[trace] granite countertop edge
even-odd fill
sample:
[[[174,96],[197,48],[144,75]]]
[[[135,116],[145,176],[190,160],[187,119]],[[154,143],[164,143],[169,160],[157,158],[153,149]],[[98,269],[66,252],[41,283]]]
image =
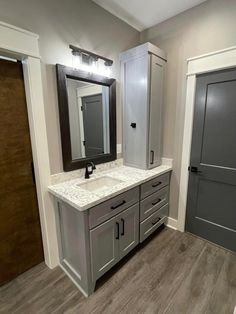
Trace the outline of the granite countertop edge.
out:
[[[112,191],[107,190],[107,195],[100,196],[93,192],[89,192],[82,189],[78,187],[78,184],[83,183],[85,179],[79,178],[71,180],[65,181],[65,182],[49,186],[48,190],[53,196],[76,209],[82,212],[93,207],[102,203],[118,195],[138,186],[155,178],[156,177],[172,171],[172,166],[162,165],[161,166],[148,170],[142,170],[125,166],[114,168],[107,171],[103,171],[96,174],[96,176],[90,179],[94,179],[105,176],[109,176],[113,178],[112,174],[119,171],[121,168],[127,169],[131,172],[139,172],[148,175],[147,177],[138,180],[134,182],[124,181],[121,187],[114,190],[114,187],[110,189]],[[85,198],[84,205],[79,205],[80,201],[80,197],[84,196]],[[77,193],[75,193],[75,186],[76,190]],[[77,194],[75,199],[74,195]],[[72,195],[70,195],[70,190],[71,192]],[[66,189],[66,193],[64,192]]]

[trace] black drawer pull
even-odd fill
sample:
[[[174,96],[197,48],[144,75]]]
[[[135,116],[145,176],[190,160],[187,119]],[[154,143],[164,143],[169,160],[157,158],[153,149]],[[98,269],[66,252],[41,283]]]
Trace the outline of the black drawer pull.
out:
[[[157,201],[153,202],[152,203],[153,206],[161,202],[162,200],[160,197]]]
[[[119,239],[119,224],[120,223],[116,222],[117,229],[116,238],[114,239]]]
[[[152,184],[152,187],[156,187],[162,184],[162,182],[159,182]]]
[[[156,221],[152,222],[152,224],[153,226],[157,224],[161,219],[162,218],[158,218]]]
[[[121,206],[125,204],[126,202],[124,199],[122,202],[116,205],[112,206],[111,207],[112,210],[116,209]]]
[[[121,236],[124,236],[125,232],[125,221],[122,217],[121,221],[122,223],[122,227]]]

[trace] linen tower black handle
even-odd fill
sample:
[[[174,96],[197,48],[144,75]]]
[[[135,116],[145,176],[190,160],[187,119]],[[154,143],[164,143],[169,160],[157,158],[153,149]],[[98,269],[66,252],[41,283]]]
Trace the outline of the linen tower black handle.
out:
[[[133,128],[136,128],[136,124],[137,123],[133,122],[129,125]]]
[[[153,164],[154,162],[154,151],[153,150],[149,151],[151,152],[151,160],[150,164]]]

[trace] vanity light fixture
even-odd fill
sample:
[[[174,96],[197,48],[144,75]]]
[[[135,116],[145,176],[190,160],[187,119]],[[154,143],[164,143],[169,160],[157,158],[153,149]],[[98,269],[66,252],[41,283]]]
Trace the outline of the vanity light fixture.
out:
[[[79,48],[72,45],[69,45],[69,47],[72,51],[73,59],[73,66],[84,71],[98,74],[109,77],[111,72],[111,67],[113,63],[113,61],[109,59],[91,52],[84,49]]]

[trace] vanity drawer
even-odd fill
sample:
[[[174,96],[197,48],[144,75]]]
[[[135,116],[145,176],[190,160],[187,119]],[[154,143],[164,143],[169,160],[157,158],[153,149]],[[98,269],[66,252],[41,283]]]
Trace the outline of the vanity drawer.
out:
[[[160,226],[164,223],[167,222],[168,210],[168,204],[165,205],[157,211],[155,212],[140,224],[140,242],[142,242],[149,236]]]
[[[169,191],[169,186],[167,186],[149,196],[140,202],[140,220],[142,221],[152,214],[154,212],[163,206],[168,203]]]
[[[130,190],[110,199],[94,207],[89,210],[89,228],[91,229],[97,226],[127,208],[131,206],[139,201],[139,187]]]
[[[153,179],[141,185],[141,199],[143,199],[148,196],[164,187],[165,186],[169,184],[169,181],[170,173],[166,173]]]

